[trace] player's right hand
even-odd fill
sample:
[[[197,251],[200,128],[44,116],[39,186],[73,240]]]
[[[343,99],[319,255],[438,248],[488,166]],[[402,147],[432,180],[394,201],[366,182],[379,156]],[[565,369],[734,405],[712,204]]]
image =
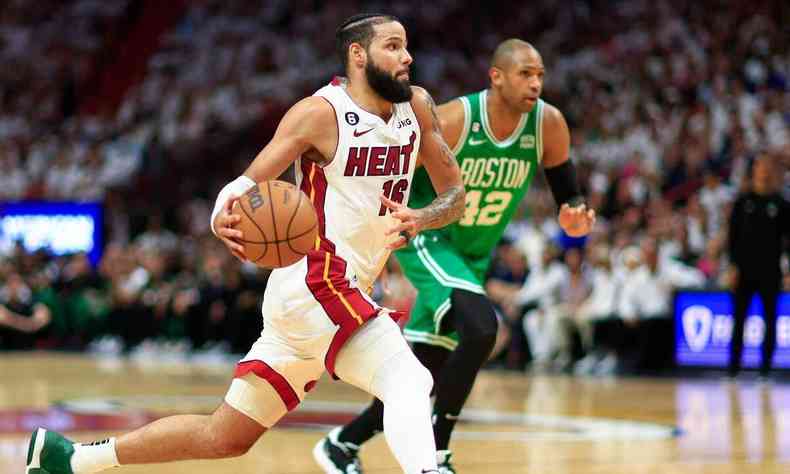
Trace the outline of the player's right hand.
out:
[[[558,221],[561,227],[566,234],[572,237],[581,237],[590,233],[596,221],[595,211],[592,209],[587,209],[585,204],[573,207],[569,206],[567,203],[562,205],[559,212]]]
[[[217,236],[226,246],[233,255],[238,259],[243,262],[245,261],[244,247],[238,240],[243,239],[243,234],[240,230],[233,228],[241,219],[241,216],[233,213],[233,208],[234,204],[240,197],[232,194],[224,204],[222,209],[217,215],[214,221],[214,227]]]
[[[420,230],[418,222],[419,210],[411,209],[400,203],[391,200],[384,195],[380,195],[380,199],[384,206],[390,210],[390,215],[400,222],[387,230],[384,234],[388,236],[394,234],[398,234],[397,239],[389,243],[386,248],[393,251],[405,247],[409,242]]]

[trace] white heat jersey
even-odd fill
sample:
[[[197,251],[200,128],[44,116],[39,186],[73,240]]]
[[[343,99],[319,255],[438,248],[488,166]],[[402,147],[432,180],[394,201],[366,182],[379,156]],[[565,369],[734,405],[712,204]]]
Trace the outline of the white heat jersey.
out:
[[[393,113],[388,122],[364,110],[354,103],[338,78],[314,94],[330,102],[335,111],[338,130],[338,142],[336,151],[329,164],[322,166],[301,158],[296,165],[296,183],[310,197],[319,217],[319,239],[316,243],[316,250],[325,250],[342,259],[349,265],[345,275],[362,290],[372,286],[390,254],[385,245],[398,237],[385,235],[386,230],[397,223],[380,201],[382,194],[397,202],[408,203],[410,186],[417,159],[421,135],[417,118],[409,102],[393,104]]]
[[[330,162],[322,166],[305,159],[298,159],[296,166],[296,183],[312,202],[318,217],[319,232],[313,250],[293,265],[272,271],[265,290],[262,308],[264,327],[263,334],[237,368],[237,378],[251,371],[271,382],[289,409],[309,390],[320,371],[320,363],[335,377],[335,361],[342,348],[367,322],[384,312],[394,319],[400,314],[380,307],[367,294],[391,253],[385,247],[398,236],[386,236],[385,232],[397,223],[379,201],[382,194],[397,202],[407,203],[420,143],[419,123],[409,103],[394,104],[392,117],[386,122],[356,105],[337,79],[314,94],[331,103],[336,115],[338,143]],[[362,370],[371,358],[360,353],[353,364]],[[376,347],[373,351],[389,354],[387,347]]]

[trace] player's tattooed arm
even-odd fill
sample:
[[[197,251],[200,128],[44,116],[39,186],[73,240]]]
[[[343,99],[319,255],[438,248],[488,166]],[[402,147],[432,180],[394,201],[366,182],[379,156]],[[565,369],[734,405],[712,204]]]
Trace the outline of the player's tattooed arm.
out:
[[[398,234],[398,238],[387,246],[391,250],[395,250],[406,245],[411,238],[421,231],[431,229],[441,228],[459,219],[464,211],[464,203],[465,195],[463,186],[453,186],[437,196],[427,207],[419,209],[412,209],[403,204],[391,200],[382,194],[380,198],[382,202],[391,212],[391,216],[400,221],[397,225],[389,229],[386,234]],[[460,213],[458,210],[460,201]]]
[[[463,186],[453,186],[443,193],[439,195],[427,206],[419,210],[419,215],[418,219],[420,222],[419,226],[421,230],[441,228],[460,219],[464,212],[464,205],[465,195]]]
[[[405,246],[410,238],[423,230],[440,228],[458,220],[462,217],[465,206],[465,193],[459,167],[442,135],[441,126],[434,101],[424,89],[413,86],[414,94],[411,104],[421,128],[420,158],[430,178],[437,196],[429,205],[421,209],[411,209],[403,204],[395,202],[385,196],[381,196],[382,203],[391,210],[391,216],[400,221],[386,233],[400,236],[387,246],[392,250]]]
[[[415,98],[419,100],[422,106],[414,108],[420,120],[423,133],[421,152],[423,163],[429,175],[437,195],[433,202],[420,210],[419,221],[420,230],[440,228],[460,219],[464,213],[465,195],[464,188],[458,164],[449,147],[443,137],[440,119],[437,113],[437,107],[431,95],[424,88],[415,87]]]

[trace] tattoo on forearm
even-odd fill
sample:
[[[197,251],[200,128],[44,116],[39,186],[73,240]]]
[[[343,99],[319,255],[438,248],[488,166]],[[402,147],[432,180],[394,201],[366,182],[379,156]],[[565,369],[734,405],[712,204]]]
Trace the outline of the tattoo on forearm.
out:
[[[435,138],[439,146],[442,160],[442,163],[447,166],[452,166],[456,164],[455,159],[444,139],[441,132],[440,121],[436,109],[437,106],[429,93],[424,90],[423,99],[432,115],[432,133],[436,135]]]
[[[462,217],[465,207],[465,194],[463,185],[459,185],[451,187],[439,195],[427,206],[421,209],[419,221],[421,230],[440,228],[458,220]],[[444,167],[457,168],[458,164],[454,156],[443,138],[436,105],[430,94],[423,89],[421,96],[431,114],[433,141],[439,148],[440,162]]]
[[[444,140],[441,136],[440,132],[436,132],[439,136],[440,140],[438,140],[441,156],[441,161],[444,166],[453,167],[457,167],[458,165],[453,154]]]
[[[463,186],[454,186],[439,195],[427,206],[421,209],[420,218],[420,228],[423,230],[440,228],[458,220],[462,217],[465,207],[464,190]]]
[[[434,101],[429,93],[423,89],[424,92],[423,99],[432,115],[432,127],[435,132],[441,132],[439,119],[437,114],[435,101]]]

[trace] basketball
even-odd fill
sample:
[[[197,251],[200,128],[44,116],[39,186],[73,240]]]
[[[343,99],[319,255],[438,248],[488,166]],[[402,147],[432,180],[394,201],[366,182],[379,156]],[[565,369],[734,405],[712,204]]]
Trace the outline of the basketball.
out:
[[[301,190],[287,182],[273,180],[261,182],[251,188],[234,203],[234,213],[239,214],[242,220],[233,227],[242,231],[243,237],[240,241],[243,245],[246,258],[263,268],[278,268],[288,266],[296,262],[314,247],[318,232],[318,222],[316,212],[309,199]]]

